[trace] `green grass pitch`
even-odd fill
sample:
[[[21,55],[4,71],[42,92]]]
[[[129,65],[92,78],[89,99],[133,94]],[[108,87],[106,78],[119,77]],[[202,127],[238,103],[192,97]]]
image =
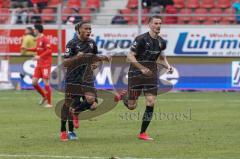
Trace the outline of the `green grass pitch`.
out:
[[[155,115],[153,120],[149,127],[148,132],[155,140],[148,142],[141,141],[136,138],[140,128],[141,122],[141,114],[144,110],[145,104],[144,99],[140,97],[138,108],[133,111],[129,111],[120,103],[111,111],[92,120],[84,121],[80,121],[80,127],[76,132],[79,138],[77,141],[59,142],[59,119],[55,114],[53,109],[45,108],[37,105],[39,98],[38,94],[33,91],[1,91],[0,96],[0,158],[26,158],[30,159],[35,158],[84,158],[84,156],[95,159],[108,158],[112,156],[116,156],[120,158],[128,157],[133,158],[185,159],[200,159],[204,158],[215,159],[237,159],[240,155],[240,93],[227,93],[213,92],[209,93],[199,92],[191,92],[171,93],[160,95],[155,108]],[[54,92],[53,99],[55,103],[64,97],[61,93]]]

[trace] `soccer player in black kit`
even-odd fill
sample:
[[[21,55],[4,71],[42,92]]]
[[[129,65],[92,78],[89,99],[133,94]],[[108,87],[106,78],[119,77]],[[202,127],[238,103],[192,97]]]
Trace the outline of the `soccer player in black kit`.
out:
[[[152,16],[149,20],[149,25],[150,31],[140,35],[136,37],[131,47],[130,52],[127,56],[128,61],[130,62],[130,66],[128,74],[128,91],[120,93],[120,95],[116,97],[117,101],[122,99],[124,104],[128,109],[132,110],[136,108],[137,104],[137,100],[143,90],[146,101],[146,109],[143,116],[142,121],[141,129],[138,138],[144,140],[154,140],[146,134],[146,130],[149,125],[153,115],[153,111],[156,98],[158,90],[158,69],[157,63],[161,62],[163,66],[169,70],[167,71],[172,71],[172,67],[169,64],[166,58],[161,52],[166,48],[166,41],[159,36],[161,26],[162,22],[161,17],[157,16]]]
[[[91,31],[91,27],[90,23],[86,21],[83,21],[75,25],[75,30],[77,35],[71,40],[67,43],[63,62],[64,66],[67,70],[65,80],[65,102],[61,110],[61,132],[60,137],[61,141],[73,140],[78,138],[74,132],[74,127],[77,128],[79,127],[78,120],[78,114],[82,111],[89,110],[93,110],[97,108],[97,95],[96,90],[94,86],[94,77],[93,70],[97,68],[102,61],[109,61],[108,57],[104,56],[97,55],[98,51],[96,44],[94,40],[90,39]],[[67,133],[66,124],[68,121],[68,131]]]

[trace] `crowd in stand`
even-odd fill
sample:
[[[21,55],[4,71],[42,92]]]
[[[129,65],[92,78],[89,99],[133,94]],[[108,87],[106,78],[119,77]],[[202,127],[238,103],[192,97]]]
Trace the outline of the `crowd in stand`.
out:
[[[164,24],[240,24],[240,0],[142,0],[142,13],[143,15],[141,20],[143,24],[147,24],[149,14],[164,14],[163,18]],[[50,24],[56,24],[57,20],[56,8],[56,4],[63,3],[62,14],[62,24],[75,24],[82,20],[86,20],[91,21],[91,16],[90,14],[99,9],[101,0],[86,0],[86,6],[82,6],[82,0],[14,0],[8,1],[4,0],[0,0],[0,24],[4,23],[13,24],[33,24],[37,23]],[[117,15],[113,17],[112,24],[138,24],[138,16],[136,16],[138,7],[138,0],[128,0],[126,8],[118,11]],[[207,16],[199,16],[204,14]]]
[[[240,0],[142,0],[142,13],[143,15],[141,21],[143,24],[147,24],[149,14],[163,14],[163,23],[168,24],[192,24],[196,25],[203,24],[207,25],[218,24],[240,24]],[[136,11],[138,7],[138,0],[128,0],[128,3],[125,9],[121,9],[118,13],[112,20],[112,24],[137,24],[138,20],[136,15],[138,12]]]

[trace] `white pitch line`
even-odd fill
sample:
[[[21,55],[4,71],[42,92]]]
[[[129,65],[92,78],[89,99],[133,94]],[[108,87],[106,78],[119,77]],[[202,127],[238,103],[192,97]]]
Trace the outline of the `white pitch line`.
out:
[[[17,155],[7,154],[0,154],[0,157],[16,158],[20,158],[23,157],[28,158],[32,157],[37,158],[57,158],[72,159],[107,159],[107,157],[89,157],[73,156],[61,156],[45,155],[26,155],[22,154],[24,155],[17,154],[19,155],[15,154]]]
[[[159,159],[157,158],[144,158],[128,157],[121,157],[123,158],[117,157],[91,157],[75,156],[62,156],[46,155],[34,155],[14,154],[16,155],[10,154],[0,154],[0,157],[15,158],[23,158],[21,157],[28,158],[32,157],[35,158],[58,158],[63,159],[61,158],[66,159],[112,159],[110,158],[119,159]],[[169,159],[174,159],[172,158],[166,158]]]
[[[184,158],[186,157],[182,158],[181,157],[179,158],[146,158],[130,157],[119,157],[115,156],[111,157],[91,157],[75,156],[62,156],[46,155],[35,155],[19,154],[14,154],[16,155],[10,154],[0,154],[0,157],[15,158],[19,158],[23,157],[28,158],[32,157],[37,158],[52,158],[69,159],[203,159],[201,158]],[[226,157],[218,158],[210,158],[212,157],[208,158],[209,159],[234,159],[232,158],[224,158]]]

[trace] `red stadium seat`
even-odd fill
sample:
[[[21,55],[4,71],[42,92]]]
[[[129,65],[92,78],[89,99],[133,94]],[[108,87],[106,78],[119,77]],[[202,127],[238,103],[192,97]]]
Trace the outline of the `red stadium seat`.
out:
[[[72,8],[80,8],[81,6],[81,0],[68,0],[67,3],[67,7]]]
[[[51,0],[48,2],[48,6],[51,7],[55,7],[59,4],[62,3],[62,0]]]
[[[216,7],[219,8],[225,9],[231,7],[231,3],[230,0],[218,0],[216,4]]]
[[[100,7],[100,0],[87,0],[86,3],[86,7],[88,8],[95,9],[99,9]]]
[[[166,16],[164,19],[164,23],[169,24],[176,24],[178,20],[178,18],[176,15],[174,16]],[[171,5],[167,5],[166,8],[166,12],[165,10],[166,14],[176,14],[177,14],[177,10]]]
[[[75,13],[73,12],[72,8],[63,8],[62,12],[63,16],[62,17],[62,21],[65,22],[70,15]]]
[[[134,16],[132,18],[133,23],[136,24],[138,23],[138,18],[137,13],[138,15],[138,10],[136,10],[133,12]],[[143,15],[141,21],[143,22],[141,23],[146,23],[148,18],[146,15]],[[142,14],[148,14],[148,10],[147,9],[143,9],[142,12]]]
[[[11,1],[9,0],[1,0],[0,3],[0,8],[10,8],[11,6]]]
[[[191,22],[190,20],[188,24],[193,25],[197,25],[201,24],[201,22],[193,20],[191,20]]]
[[[201,4],[201,8],[204,8],[209,9],[214,7],[214,4],[215,0],[202,0]]]
[[[194,9],[199,8],[200,4],[199,6],[199,0],[188,0],[186,6],[188,8]]]
[[[123,16],[126,21],[130,22],[132,20],[132,16],[129,14],[133,14],[132,13],[131,9],[125,8],[127,9],[121,9],[120,12]]]
[[[238,1],[239,0],[232,0],[232,4]]]
[[[179,15],[178,18],[178,23],[185,24],[183,23],[187,23],[192,20],[192,16],[186,16],[192,14],[193,14],[191,10],[192,9],[184,8],[186,9],[181,9],[179,13],[179,14],[183,14],[181,15]]]
[[[81,16],[82,16],[84,21],[91,21],[91,10],[88,8],[81,8],[79,12],[80,16]],[[82,14],[83,15],[81,15],[81,14]]]
[[[196,9],[194,13],[195,13],[195,16],[193,18],[195,21],[204,22],[207,18],[208,17],[203,14],[207,14],[207,10],[203,8],[198,8],[200,9]]]
[[[201,24],[207,25],[211,25],[216,24],[214,21],[210,20],[207,20],[205,21]]]
[[[0,17],[0,24],[3,24],[7,22],[10,18],[10,10],[6,8],[0,8],[0,14],[2,14]]]
[[[128,0],[127,7],[128,8],[134,9],[138,7],[138,0]]]
[[[44,23],[54,22],[56,19],[56,15],[55,17],[56,11],[55,13],[54,9],[50,8],[45,8],[42,10],[42,14],[41,18]]]
[[[212,9],[211,9],[209,13],[212,14],[220,14],[218,15],[212,15],[208,17],[208,21],[214,21],[212,22],[217,23],[223,18],[221,17],[222,11],[222,10],[218,8],[214,8]]]
[[[223,16],[222,21],[225,21],[226,24],[227,22],[230,23],[235,23],[236,22],[235,11],[234,9],[230,8],[228,9],[226,9],[224,13],[224,14],[228,14],[228,16]]]
[[[185,7],[184,1],[185,2],[184,0],[173,0],[174,2],[174,7],[178,9],[181,9]]]

